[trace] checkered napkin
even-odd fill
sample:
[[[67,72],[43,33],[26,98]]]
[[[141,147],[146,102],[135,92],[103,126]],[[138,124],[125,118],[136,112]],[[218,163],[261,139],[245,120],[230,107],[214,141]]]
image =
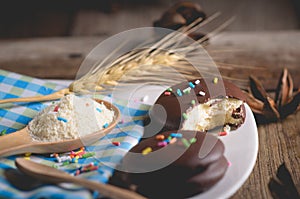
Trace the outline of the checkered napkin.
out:
[[[129,102],[114,99],[116,105],[120,110],[122,114],[121,121],[114,130],[102,138],[92,145],[86,147],[86,151],[95,153],[93,157],[79,159],[78,163],[72,163],[64,166],[56,164],[56,159],[48,154],[46,155],[31,155],[29,159],[51,166],[57,165],[59,169],[73,174],[79,168],[87,165],[92,162],[98,165],[100,169],[93,171],[84,173],[77,176],[92,180],[106,183],[113,172],[115,167],[126,153],[138,142],[142,135],[143,130],[142,119],[147,113],[149,106],[138,102]],[[22,191],[10,184],[5,176],[8,170],[15,169],[14,160],[18,157],[24,157],[23,154],[18,156],[12,156],[4,158],[0,158],[0,198],[67,198],[96,198],[101,196],[101,193],[91,192],[75,185],[63,183],[58,186],[50,185],[43,185],[30,190]],[[0,99],[32,96],[49,94],[64,88],[63,86],[46,81],[2,70],[0,70]],[[39,103],[41,102],[33,102],[31,103],[0,104],[0,132],[3,134],[12,133],[26,126],[31,119],[40,111],[51,102]],[[99,98],[110,101],[109,96],[98,96]],[[113,145],[112,142],[120,142],[120,146]]]

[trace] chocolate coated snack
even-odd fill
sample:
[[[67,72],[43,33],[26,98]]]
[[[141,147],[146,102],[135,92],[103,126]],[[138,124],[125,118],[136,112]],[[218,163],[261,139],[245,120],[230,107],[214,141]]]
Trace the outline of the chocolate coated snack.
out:
[[[181,129],[182,130],[190,130],[205,131],[220,127],[227,125],[234,129],[238,128],[242,123],[243,125],[246,115],[246,113],[244,105],[245,97],[242,91],[235,85],[225,80],[221,80],[217,78],[209,78],[205,79],[196,79],[184,82],[173,86],[162,93],[157,100],[149,112],[149,118],[147,118],[145,122],[146,126],[146,135],[149,132],[154,132],[154,127],[160,130],[155,130],[157,133],[165,131]]]
[[[127,183],[136,186],[136,191],[150,198],[183,198],[192,196],[207,190],[219,181],[224,175],[229,164],[224,156],[224,146],[220,139],[214,136],[202,132],[190,131],[171,131],[158,134],[164,138],[154,136],[142,141],[132,149],[124,158],[121,165],[123,171],[121,174]],[[169,142],[165,145],[161,145],[162,142]]]

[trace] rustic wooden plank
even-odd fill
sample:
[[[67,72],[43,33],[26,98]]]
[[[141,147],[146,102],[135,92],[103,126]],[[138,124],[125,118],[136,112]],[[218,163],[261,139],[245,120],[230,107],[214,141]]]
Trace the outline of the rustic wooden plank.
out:
[[[297,31],[281,32],[224,32],[211,39],[211,44],[208,48],[208,51],[215,61],[221,66],[225,63],[236,65],[240,67],[232,67],[232,69],[227,69],[221,70],[224,75],[237,79],[247,79],[250,74],[254,75],[261,79],[266,89],[273,89],[275,88],[280,74],[283,67],[286,67],[290,70],[295,82],[295,86],[300,87],[300,79],[298,78],[300,74],[300,61],[298,58],[300,55],[299,49],[300,43],[300,32]],[[253,66],[257,66],[254,69]]]
[[[259,149],[258,158],[256,164],[252,173],[249,178],[239,191],[232,197],[233,199],[244,198],[271,198],[271,194],[268,185],[270,179],[275,177],[278,168],[284,161],[291,174],[296,187],[298,188],[298,192],[300,193],[300,144],[299,146],[300,138],[300,126],[299,122],[300,116],[300,111],[298,113],[290,116],[281,122],[264,125],[260,125],[258,128],[259,138]]]
[[[73,37],[62,37],[58,38],[46,38],[30,39],[8,40],[0,41],[0,68],[16,72],[23,74],[41,78],[68,79],[74,79],[81,63],[85,57],[103,38],[101,37],[83,37],[79,38]]]

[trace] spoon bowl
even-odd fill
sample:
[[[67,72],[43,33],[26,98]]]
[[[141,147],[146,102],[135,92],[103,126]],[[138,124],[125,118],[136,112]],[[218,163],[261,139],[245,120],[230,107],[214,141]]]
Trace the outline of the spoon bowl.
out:
[[[29,134],[29,130],[27,126],[19,131],[6,135],[0,136],[0,157],[19,154],[28,153],[56,153],[69,151],[74,150],[81,147],[89,145],[97,141],[103,137],[111,131],[117,124],[120,117],[120,112],[118,108],[112,104],[108,102],[103,100],[95,99],[98,103],[102,103],[109,109],[114,110],[114,117],[113,121],[109,125],[109,126],[101,130],[75,139],[65,140],[54,142],[42,142],[34,140]]]

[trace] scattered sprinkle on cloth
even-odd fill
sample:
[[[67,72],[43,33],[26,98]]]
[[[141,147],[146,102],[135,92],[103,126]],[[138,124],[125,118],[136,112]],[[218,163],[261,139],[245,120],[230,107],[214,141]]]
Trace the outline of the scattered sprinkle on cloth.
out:
[[[44,184],[26,190],[22,190],[12,185],[6,177],[8,173],[17,171],[13,161],[18,157],[22,157],[63,170],[71,174],[75,174],[77,170],[91,163],[98,166],[98,169],[80,174],[76,177],[82,177],[91,180],[106,183],[113,173],[115,167],[129,150],[142,138],[143,126],[142,120],[149,110],[149,106],[139,102],[132,102],[128,103],[127,101],[114,99],[114,104],[121,110],[121,117],[120,121],[112,131],[92,145],[85,147],[86,152],[94,155],[87,158],[81,158],[76,162],[64,165],[57,162],[57,159],[49,154],[35,155],[26,154],[0,158],[0,198],[29,198],[33,199],[42,198],[63,198],[61,199],[101,198],[101,193],[96,192],[92,192],[86,189],[72,184],[62,183],[57,186]],[[18,74],[3,70],[0,70],[0,99],[45,95],[50,94],[66,87],[64,86],[44,80]],[[1,134],[13,133],[27,125],[37,113],[52,102],[32,102],[30,103],[14,103],[0,104],[0,130]],[[95,97],[109,101],[112,101],[109,96],[104,96],[98,95]],[[62,156],[68,154],[59,154]]]

